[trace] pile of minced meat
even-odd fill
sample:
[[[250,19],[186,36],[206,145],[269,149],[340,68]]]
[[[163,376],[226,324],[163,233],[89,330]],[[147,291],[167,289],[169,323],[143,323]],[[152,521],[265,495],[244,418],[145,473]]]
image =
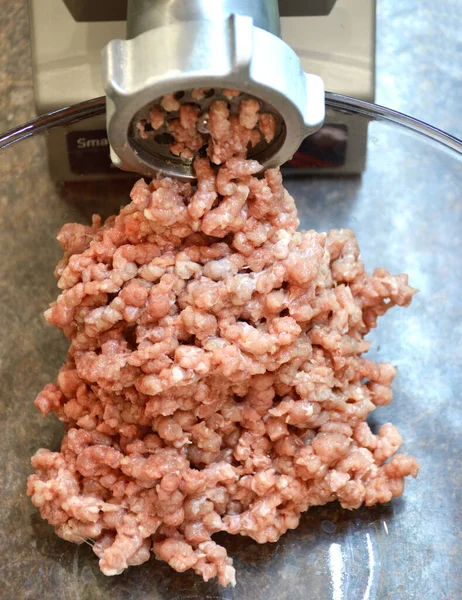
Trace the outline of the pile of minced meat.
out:
[[[135,183],[129,204],[104,223],[96,216],[91,226],[65,224],[58,237],[65,256],[56,268],[61,294],[46,313],[47,320],[61,329],[72,343],[56,384],[47,384],[34,402],[44,416],[53,411],[67,428],[59,453],[41,448],[31,460],[36,472],[28,478],[28,495],[61,538],[78,544],[90,541],[105,575],[115,575],[154,556],[181,572],[191,568],[206,580],[217,576],[223,586],[236,583],[231,557],[211,537],[218,531],[246,535],[261,543],[272,542],[298,525],[301,514],[310,507],[336,500],[347,510],[382,503],[402,494],[405,476],[418,474],[415,459],[396,453],[403,440],[393,424],[384,424],[375,436],[365,421],[374,407],[390,404],[395,367],[363,357],[371,345],[364,337],[390,307],[409,305],[414,293],[405,275],[392,276],[382,268],[366,274],[353,231],[341,229],[325,233],[296,231],[299,223],[293,198],[284,190],[279,169],[270,169],[257,178],[261,165],[245,158],[247,146],[262,135],[271,140],[271,118],[264,116],[260,129],[258,106],[242,102],[239,114],[232,116],[223,100],[210,106],[208,155],[194,158],[197,187],[165,177]],[[158,127],[170,110],[180,116],[168,123],[175,136],[175,152],[189,157],[198,113],[191,105],[183,109],[168,98],[151,113]]]

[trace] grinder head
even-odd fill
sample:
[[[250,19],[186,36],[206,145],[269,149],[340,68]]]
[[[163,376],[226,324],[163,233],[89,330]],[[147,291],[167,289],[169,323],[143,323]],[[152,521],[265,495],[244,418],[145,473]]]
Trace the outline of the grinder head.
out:
[[[242,99],[258,99],[261,113],[272,115],[276,133],[269,140],[262,135],[261,140],[249,149],[248,156],[258,161],[265,168],[281,165],[293,156],[303,139],[320,128],[324,119],[324,87],[321,78],[303,72],[299,59],[292,49],[276,35],[254,25],[252,17],[233,14],[226,19],[180,22],[150,29],[129,40],[112,40],[103,52],[103,70],[107,101],[107,126],[113,163],[121,168],[152,177],[159,172],[184,179],[194,179],[193,162],[202,149],[191,152],[172,152],[172,122],[178,119],[181,105],[195,106],[198,116],[196,129],[205,135],[208,131],[208,115],[210,107],[216,100],[225,102],[231,114],[236,113]],[[165,95],[175,100],[155,128],[151,124],[152,109],[161,106]],[[240,96],[230,95],[227,90],[236,90]],[[204,90],[204,94],[196,94],[198,88]]]

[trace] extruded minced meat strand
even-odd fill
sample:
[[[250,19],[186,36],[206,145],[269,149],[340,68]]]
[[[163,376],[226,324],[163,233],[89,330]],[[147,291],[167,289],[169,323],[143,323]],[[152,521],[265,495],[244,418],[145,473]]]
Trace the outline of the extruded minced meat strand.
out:
[[[157,130],[164,125],[165,118],[165,114],[160,106],[155,106],[151,108],[149,115],[150,121],[151,127],[152,125],[153,130]]]
[[[217,531],[246,535],[260,543],[274,542],[289,529],[296,528],[303,511],[336,499],[346,510],[387,501],[402,494],[406,475],[417,476],[416,459],[397,453],[403,439],[392,424],[384,424],[375,435],[365,422],[371,411],[390,402],[395,369],[390,363],[376,363],[364,356],[371,344],[364,337],[391,306],[408,306],[414,293],[405,275],[393,276],[382,268],[366,274],[353,231],[340,229],[324,233],[300,230],[294,201],[283,187],[280,172],[273,168],[257,179],[260,164],[234,155],[215,171],[208,158],[195,159],[197,187],[168,178],[137,182],[131,191],[131,202],[103,224],[97,217],[90,228],[75,224],[65,225],[58,237],[65,253],[56,270],[61,294],[46,313],[47,320],[64,331],[71,344],[56,384],[47,384],[34,401],[41,414],[55,413],[67,428],[59,453],[40,449],[32,459],[35,472],[28,480],[28,495],[60,537],[76,544],[91,540],[103,574],[114,575],[148,560],[152,554],[181,572],[192,569],[207,581],[215,576],[223,586],[235,584],[235,571],[225,549],[211,539]],[[194,120],[192,113],[180,115],[179,125],[187,132]],[[225,131],[218,104],[214,133]],[[226,117],[230,129],[246,127]]]
[[[276,120],[273,114],[269,113],[264,113],[259,115],[259,127],[267,143],[271,143],[275,137],[276,131]]]
[[[228,160],[234,157],[246,158],[248,149],[254,147],[264,139],[268,144],[272,142],[276,134],[276,118],[272,113],[260,112],[261,104],[256,98],[244,98],[239,101],[237,114],[231,114],[231,104],[227,102],[242,95],[238,90],[226,89],[222,93],[228,100],[214,100],[201,118],[202,128],[197,126],[201,110],[200,105],[187,103],[183,104],[172,94],[166,95],[161,99],[161,103],[152,107],[150,111],[150,123],[152,131],[146,130],[146,120],[139,121],[136,126],[141,138],[146,140],[165,124],[165,113],[179,112],[179,119],[172,119],[167,122],[167,127],[175,141],[168,147],[173,155],[189,160],[199,156],[199,151],[208,146],[208,158],[215,165],[223,165]],[[191,91],[192,100],[199,102],[206,97],[207,90],[198,88]],[[203,128],[209,131],[209,134],[203,133]]]
[[[258,112],[260,109],[260,103],[255,99],[243,99],[240,104],[239,119],[239,123],[247,129],[252,130],[257,126],[259,117]]]
[[[163,109],[167,112],[174,112],[178,111],[180,107],[180,103],[178,99],[176,98],[174,94],[168,94],[164,96],[163,96],[161,100],[161,105]]]

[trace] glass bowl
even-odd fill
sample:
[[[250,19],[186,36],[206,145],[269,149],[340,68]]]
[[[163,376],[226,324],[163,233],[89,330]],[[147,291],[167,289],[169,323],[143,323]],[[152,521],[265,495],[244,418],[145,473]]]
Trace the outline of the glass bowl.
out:
[[[0,407],[1,557],[1,578],[4,597],[75,599],[196,599],[323,599],[345,600],[458,598],[462,585],[460,564],[462,511],[461,425],[462,353],[462,143],[440,131],[398,113],[368,103],[331,94],[327,97],[328,115],[335,120],[351,117],[360,125],[348,132],[350,145],[359,131],[366,132],[367,162],[363,176],[304,175],[286,177],[285,184],[297,201],[303,228],[349,227],[356,231],[367,269],[383,266],[394,273],[405,272],[420,291],[409,309],[394,308],[371,334],[372,357],[393,362],[400,369],[394,384],[394,401],[390,406],[376,409],[369,421],[373,428],[391,420],[400,430],[405,440],[403,451],[417,457],[422,467],[418,478],[407,482],[404,496],[387,504],[350,512],[334,504],[308,510],[298,527],[273,544],[260,545],[247,538],[220,535],[236,565],[238,583],[234,589],[222,589],[214,582],[204,583],[193,573],[176,574],[165,564],[153,560],[111,579],[101,575],[91,547],[72,545],[58,538],[42,519],[25,494],[25,481],[31,471],[30,458],[39,447],[58,448],[63,429],[54,417],[42,420],[32,401],[43,385],[55,379],[68,345],[61,333],[46,324],[41,314],[57,293],[53,270],[61,255],[55,236],[64,222],[89,220],[93,211],[108,215],[127,200],[131,180],[123,179],[55,185],[48,174],[45,137],[104,113],[104,99],[98,99],[45,116],[0,136],[0,283],[2,343],[0,349],[1,402]]]

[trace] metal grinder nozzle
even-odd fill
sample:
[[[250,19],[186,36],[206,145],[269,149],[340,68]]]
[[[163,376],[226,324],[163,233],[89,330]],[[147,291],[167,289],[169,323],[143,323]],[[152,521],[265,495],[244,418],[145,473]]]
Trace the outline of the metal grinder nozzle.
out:
[[[322,127],[325,113],[323,82],[319,76],[304,73],[296,53],[280,38],[280,20],[277,0],[129,0],[127,19],[127,40],[112,40],[103,51],[103,80],[107,98],[107,127],[113,163],[120,168],[150,176],[161,173],[187,180],[195,178],[193,168],[194,154],[178,156],[171,152],[171,137],[168,130],[168,119],[178,119],[178,107],[191,102],[200,113],[197,128],[206,134],[208,110],[214,100],[226,100],[231,113],[238,110],[238,102],[246,98],[256,98],[260,104],[260,111],[274,115],[275,134],[269,142],[264,139],[249,150],[249,157],[259,161],[263,168],[279,166],[291,158],[305,138]],[[169,94],[178,101],[159,130],[144,129],[142,125],[149,122],[150,111]],[[239,98],[234,99],[227,94],[228,89],[240,91]],[[193,94],[198,88],[207,91],[201,98]]]

